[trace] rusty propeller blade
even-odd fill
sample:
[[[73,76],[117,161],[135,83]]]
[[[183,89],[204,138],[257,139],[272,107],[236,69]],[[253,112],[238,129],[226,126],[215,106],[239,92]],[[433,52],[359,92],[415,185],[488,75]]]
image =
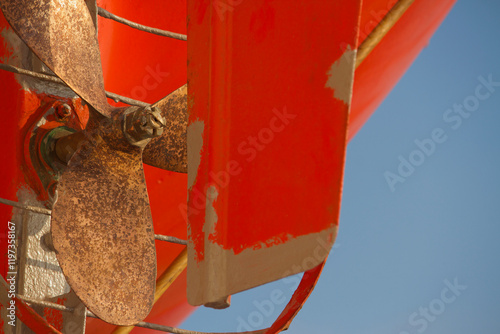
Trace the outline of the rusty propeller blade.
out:
[[[83,0],[0,0],[0,5],[6,19],[20,37],[39,58],[43,62],[78,95],[97,110],[102,115],[109,117],[113,109],[107,102],[105,94],[100,55],[93,21]]]
[[[96,115],[91,115],[85,134],[87,138],[73,156],[60,176],[57,192],[57,200],[52,210],[52,239],[59,263],[70,285],[81,300],[93,313],[103,320],[116,325],[132,325],[144,319],[150,312],[154,298],[156,271],[156,259],[152,219],[141,157],[142,149],[128,143],[121,132],[120,122],[115,119],[102,119],[98,121]],[[103,120],[108,122],[103,126]]]
[[[163,130],[163,134],[159,137],[152,139],[145,148],[143,154],[143,160],[146,164],[167,170],[176,172],[187,173],[187,85],[184,85],[156,103],[152,106],[159,109],[166,122],[166,126]]]
[[[124,111],[108,105],[105,93],[99,49],[93,21],[83,0],[0,0],[0,7],[11,26],[28,46],[53,72],[90,105],[90,119],[85,132],[76,134],[76,138],[83,138],[81,147],[73,154],[66,167],[61,172],[57,189],[57,199],[52,210],[52,239],[58,260],[68,282],[81,300],[91,311],[103,320],[118,325],[132,325],[144,319],[150,312],[154,298],[156,271],[156,258],[153,226],[142,162],[143,148],[131,144],[123,131],[128,123],[124,122]],[[163,136],[148,149],[147,157],[158,167],[179,171],[186,170],[186,102],[186,87],[160,101],[155,106],[168,115],[170,126]],[[148,125],[153,134],[161,124]],[[131,123],[132,129],[127,129],[127,133],[134,130],[137,124]]]
[[[104,87],[101,62],[98,44],[92,19],[84,2],[80,0],[0,0],[0,6],[7,20],[20,37],[41,60],[60,78],[83,99],[103,116],[110,117],[113,109],[107,102]],[[144,163],[160,168],[172,171],[186,173],[187,169],[187,85],[185,85],[153,105],[159,109],[167,121],[167,126],[164,130],[163,135],[152,140],[144,149]]]

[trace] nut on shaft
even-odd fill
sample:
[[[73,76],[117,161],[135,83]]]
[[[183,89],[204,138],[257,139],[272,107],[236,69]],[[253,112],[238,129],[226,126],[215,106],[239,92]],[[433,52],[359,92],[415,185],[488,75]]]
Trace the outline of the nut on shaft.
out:
[[[166,125],[166,120],[161,114],[158,108],[147,106],[149,107],[131,107],[124,113],[123,127],[123,131],[128,141],[133,145],[141,147],[145,147],[151,139],[161,136]]]

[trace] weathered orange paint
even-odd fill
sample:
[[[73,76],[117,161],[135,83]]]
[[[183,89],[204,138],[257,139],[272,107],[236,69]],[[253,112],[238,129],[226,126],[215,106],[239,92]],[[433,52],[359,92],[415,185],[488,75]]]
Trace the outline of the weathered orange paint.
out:
[[[26,183],[34,190],[37,195],[37,199],[41,201],[49,201],[49,196],[40,179],[33,165],[30,152],[33,151],[33,147],[39,147],[44,136],[57,127],[65,126],[79,131],[84,129],[88,120],[88,106],[83,104],[80,98],[71,99],[47,94],[35,92],[26,92],[25,98],[26,112],[20,122],[21,133],[24,137],[23,145],[22,168]],[[65,122],[58,121],[54,114],[45,116],[46,122],[35,130],[36,123],[53,107],[61,106],[62,104],[66,104],[71,107],[74,111]],[[34,131],[37,134],[32,138]],[[47,167],[45,163],[41,162]]]
[[[1,111],[2,120],[0,123],[1,152],[2,162],[0,165],[0,197],[12,200],[16,200],[16,194],[19,187],[22,183],[23,178],[21,170],[22,140],[19,121],[24,113],[24,92],[16,80],[14,74],[0,70],[0,79],[1,87],[0,91]],[[5,278],[7,271],[7,225],[12,216],[12,208],[4,205],[0,205],[0,274]],[[12,51],[2,38],[0,45],[0,55],[2,60],[7,59],[12,56]],[[5,33],[5,30],[11,29],[0,11],[0,33]]]
[[[60,311],[53,309],[45,308],[44,311],[44,316],[49,323],[56,329],[60,331],[63,329],[63,315],[62,311]],[[59,299],[55,302],[58,304],[63,305],[66,300],[66,298],[57,298]]]
[[[201,156],[198,169],[188,160],[188,178],[193,177],[193,183],[188,185],[188,222],[190,255],[188,265],[188,288],[193,290],[200,282],[208,286],[235,285],[220,293],[233,293],[283,277],[283,272],[272,274],[264,264],[275,260],[275,269],[283,265],[282,258],[293,258],[296,264],[302,263],[306,256],[277,247],[301,236],[310,235],[331,229],[329,244],[335,238],[334,228],[338,223],[351,86],[355,55],[341,46],[348,44],[348,50],[355,50],[360,1],[338,2],[319,1],[290,3],[286,0],[241,2],[229,9],[218,10],[219,1],[188,1],[188,35],[197,38],[188,42],[188,95],[191,100],[188,133],[188,156]],[[223,251],[234,253],[234,262],[243,251],[267,249],[249,270],[257,277],[255,282],[247,274],[244,287],[231,282],[237,269],[229,264]],[[196,298],[188,292],[192,303],[215,302],[208,297]],[[303,271],[319,265],[325,258],[313,259]],[[202,143],[198,152],[190,140],[190,136]],[[311,244],[299,243],[296,248],[311,248]],[[221,271],[219,282],[210,271]],[[210,243],[218,245],[212,253]],[[343,88],[347,92],[344,97],[340,94]],[[340,74],[331,74],[336,68]]]
[[[107,90],[153,103],[186,82],[186,43],[140,32],[105,19],[99,19],[99,37]],[[433,1],[421,0],[415,2],[401,20],[357,70],[354,85],[354,92],[349,121],[349,138],[353,137],[390,90],[426,43],[453,4],[454,0]],[[2,121],[0,125],[2,155],[3,159],[0,165],[0,197],[15,200],[18,189],[27,186],[26,178],[33,177],[32,171],[22,170],[24,156],[23,145],[27,127],[32,127],[32,111],[38,109],[41,97],[26,92],[20,87],[12,73],[0,71],[0,99],[2,103]],[[185,206],[187,177],[183,175],[168,172],[145,166],[155,229],[157,233],[186,238],[186,227],[181,206]],[[186,34],[186,1],[147,1],[138,6],[133,0],[98,0],[100,5],[117,14],[138,22]],[[147,321],[177,326],[194,308],[187,304],[185,295],[186,281],[185,272],[167,292],[154,309]],[[364,0],[361,16],[360,40],[372,30],[376,21],[370,11],[380,12],[387,9],[393,0]],[[240,34],[254,34],[256,42],[265,40],[265,31],[271,27],[272,13],[267,6],[260,10],[256,11],[247,30],[240,30]],[[8,206],[0,205],[0,273],[5,277],[6,267],[6,227],[13,211]],[[158,267],[159,274],[180,252],[182,247],[157,241]],[[89,318],[87,333],[107,333],[114,327]],[[290,89],[305,86],[307,81],[292,80],[285,83]],[[6,57],[10,53],[3,41],[0,45],[0,57]],[[278,196],[284,193],[283,188],[275,187],[267,196]],[[0,12],[0,31],[9,28]],[[254,58],[249,53],[237,62],[251,62]],[[296,45],[292,44],[286,57],[290,62]],[[266,158],[270,169],[276,157],[268,154]],[[201,21],[205,15],[200,7],[199,15],[190,19]],[[261,1],[249,1],[253,8],[260,8]],[[206,2],[198,1],[205,11],[210,9]],[[157,72],[170,74],[156,76],[162,82],[154,81]],[[148,330],[136,329],[134,333],[148,333]],[[304,8],[299,6],[295,9],[305,15]],[[257,175],[252,179],[256,182],[264,182]],[[191,36],[190,38],[203,41],[202,36]],[[146,89],[146,96],[140,96]],[[258,107],[255,112],[262,112]]]

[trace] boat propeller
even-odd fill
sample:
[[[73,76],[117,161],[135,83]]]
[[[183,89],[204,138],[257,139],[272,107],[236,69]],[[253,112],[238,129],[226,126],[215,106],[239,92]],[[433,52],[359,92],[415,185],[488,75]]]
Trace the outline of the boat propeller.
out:
[[[83,0],[0,0],[1,8],[7,20],[20,37],[44,64],[89,105],[89,120],[85,130],[58,139],[55,145],[55,153],[67,166],[60,172],[56,201],[53,205],[51,227],[53,245],[62,270],[70,286],[90,311],[103,320],[118,325],[132,325],[146,318],[153,304],[156,274],[156,261],[153,225],[143,167],[143,163],[175,172],[187,172],[186,126],[187,122],[187,87],[183,86],[150,107],[117,108],[108,104],[105,91],[99,50],[94,23]]]

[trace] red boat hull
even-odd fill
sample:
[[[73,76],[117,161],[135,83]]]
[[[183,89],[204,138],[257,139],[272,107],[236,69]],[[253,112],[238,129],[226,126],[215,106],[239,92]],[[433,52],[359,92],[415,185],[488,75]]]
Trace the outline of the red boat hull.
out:
[[[105,19],[99,19],[99,38],[107,91],[153,103],[187,82],[187,43],[140,32]],[[419,0],[414,3],[356,71],[348,129],[348,139],[352,138],[389,92],[427,43],[456,0]],[[20,86],[15,74],[0,71],[0,99],[2,103],[2,122],[0,122],[1,146],[3,160],[0,166],[0,197],[16,201],[20,200],[17,196],[19,189],[29,189],[37,195],[32,180],[37,178],[24,164],[24,141],[28,130],[36,119],[35,113],[43,99],[39,95],[25,90]],[[187,202],[187,175],[173,173],[145,166],[146,177],[156,233],[175,236],[183,239],[187,237],[185,217],[179,207]],[[180,33],[186,33],[186,1],[147,1],[138,6],[135,0],[98,0],[99,5],[116,14],[137,22]],[[195,309],[186,302],[186,277],[184,272],[156,305],[146,321],[176,326]],[[361,14],[360,27],[351,27],[359,32],[359,43],[373,30],[385,13],[396,2],[385,0],[364,0]],[[0,251],[3,255],[0,261],[1,275],[6,277],[7,222],[12,218],[12,207],[0,204]],[[158,273],[162,272],[182,250],[182,246],[157,241]],[[0,28],[3,41],[0,45],[0,55],[5,64],[14,56],[8,37],[13,33],[0,13]],[[112,331],[114,327],[96,319],[88,319],[86,333],[104,333]],[[311,15],[306,7],[300,7],[301,15]],[[305,82],[293,82],[299,89]],[[270,189],[277,197],[280,190]],[[141,333],[147,330],[137,329],[133,333]],[[267,182],[256,178],[255,182]],[[264,34],[267,27],[261,26]],[[255,2],[256,9],[260,2]]]

